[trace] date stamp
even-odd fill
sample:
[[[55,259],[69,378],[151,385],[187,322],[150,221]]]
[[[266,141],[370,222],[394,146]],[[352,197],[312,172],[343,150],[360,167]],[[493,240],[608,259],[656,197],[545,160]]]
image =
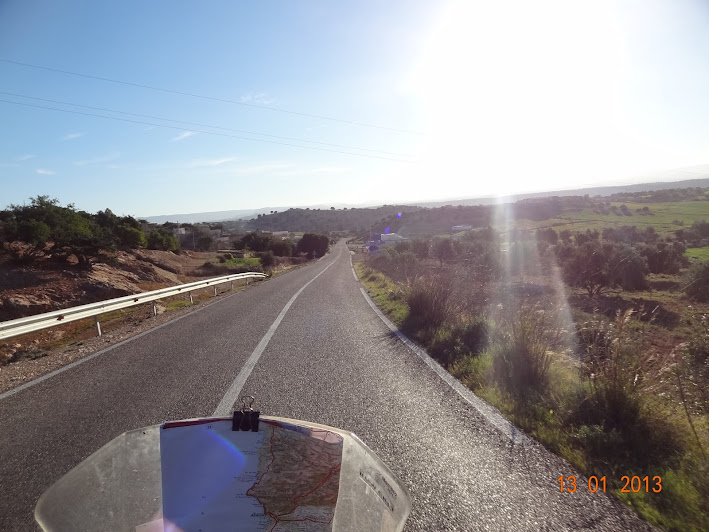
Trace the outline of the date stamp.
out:
[[[619,490],[623,493],[637,493],[643,491],[646,493],[658,493],[662,491],[662,479],[659,475],[651,477],[647,476],[642,477],[636,476],[621,476],[621,483],[624,486]],[[560,486],[560,492],[575,493],[578,489],[582,489],[576,476],[560,476],[557,480]],[[593,476],[588,478],[587,487],[589,492],[594,493],[600,491],[605,493],[607,488],[607,481],[606,476],[599,477]]]

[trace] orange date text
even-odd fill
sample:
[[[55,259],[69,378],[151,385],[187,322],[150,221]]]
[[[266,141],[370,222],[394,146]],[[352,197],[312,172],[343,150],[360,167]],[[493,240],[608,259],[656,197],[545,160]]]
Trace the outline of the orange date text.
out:
[[[622,476],[620,484],[622,485],[620,491],[623,493],[636,493],[640,492],[651,493],[658,493],[662,491],[662,479],[659,475],[651,477],[647,476],[642,477],[638,476]],[[579,489],[587,486],[588,491],[592,493],[601,492],[605,493],[607,488],[607,481],[606,476],[599,477],[593,476],[589,477],[587,483],[584,483],[575,476],[560,477],[556,480],[559,482],[560,492],[574,493]]]

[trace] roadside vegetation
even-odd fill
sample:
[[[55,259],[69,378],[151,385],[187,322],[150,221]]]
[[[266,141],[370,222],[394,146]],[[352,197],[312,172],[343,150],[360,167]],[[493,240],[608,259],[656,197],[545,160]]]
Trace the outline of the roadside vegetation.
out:
[[[580,231],[542,227],[535,230],[513,227],[505,233],[488,226],[458,234],[416,238],[377,250],[356,264],[356,272],[372,297],[403,331],[425,347],[430,355],[472,390],[498,408],[509,419],[589,476],[606,477],[608,490],[634,508],[649,521],[668,530],[709,530],[709,509],[709,262],[688,258],[686,249],[709,246],[709,223],[697,219],[670,232],[624,224]],[[660,492],[627,489],[623,476],[645,478],[662,477]],[[519,213],[507,211],[505,215],[517,220]]]
[[[92,214],[77,210],[73,205],[61,206],[58,201],[47,196],[38,196],[31,199],[29,205],[13,205],[0,212],[0,234],[4,250],[18,262],[31,263],[45,258],[59,263],[76,261],[80,266],[89,269],[107,253],[115,250],[146,248],[158,250],[179,251],[179,243],[172,233],[162,228],[154,228],[146,234],[143,230],[143,223],[130,216],[117,216],[109,209]]]
[[[46,196],[37,196],[24,205],[11,205],[0,213],[0,322],[12,319],[193,281],[199,278],[254,271],[278,274],[323,255],[329,250],[330,236],[312,233],[302,234],[297,242],[263,233],[228,233],[236,237],[237,250],[216,254],[217,241],[226,224],[193,225],[167,222],[159,226],[128,216],[118,216],[109,209],[93,213],[78,210],[72,204],[64,206]],[[48,330],[25,335],[0,343],[0,369],[12,366],[14,371],[25,362],[43,358],[62,348],[96,335],[96,329],[92,317]],[[107,334],[121,327],[143,321],[153,315],[151,305],[127,309],[99,317],[103,332]],[[164,299],[157,303],[158,312],[174,310],[213,295],[211,286],[208,290]],[[178,236],[196,251],[182,251]]]

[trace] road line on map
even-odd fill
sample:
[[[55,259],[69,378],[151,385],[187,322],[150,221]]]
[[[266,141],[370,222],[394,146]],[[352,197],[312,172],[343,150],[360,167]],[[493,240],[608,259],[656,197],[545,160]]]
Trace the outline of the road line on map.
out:
[[[233,406],[237,401],[243,387],[263,352],[267,346],[290,307],[302,292],[340,258],[342,252],[340,251],[337,258],[298,290],[286,304],[247,360],[241,370],[232,383],[222,399],[211,416],[223,416],[231,414]]]

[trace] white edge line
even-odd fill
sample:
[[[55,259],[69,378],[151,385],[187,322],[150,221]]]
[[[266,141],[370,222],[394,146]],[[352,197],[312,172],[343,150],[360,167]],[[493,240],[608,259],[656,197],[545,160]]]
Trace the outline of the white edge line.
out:
[[[242,389],[255,366],[287,312],[296,299],[305,289],[331,266],[337,262],[341,255],[341,250],[337,257],[320,272],[298,290],[285,305],[274,322],[259,342],[228,389],[212,415],[214,417],[225,416],[231,413],[233,406],[238,399]]]
[[[399,339],[425,363],[466,402],[478,411],[481,415],[504,435],[517,445],[529,445],[531,442],[528,436],[510,422],[494,407],[483,400],[462,384],[432,358],[419,346],[399,330],[397,326],[384,315],[367,293],[364,288],[360,286],[361,291],[365,299],[383,322]]]

